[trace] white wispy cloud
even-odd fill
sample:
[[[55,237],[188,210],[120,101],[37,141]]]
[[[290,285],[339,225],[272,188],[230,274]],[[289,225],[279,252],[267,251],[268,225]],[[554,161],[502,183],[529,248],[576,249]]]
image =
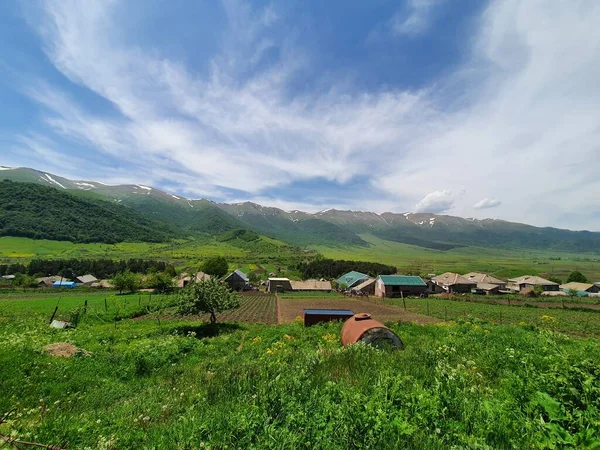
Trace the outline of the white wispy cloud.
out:
[[[46,124],[63,139],[68,139],[135,166],[143,184],[176,179],[181,193],[211,196],[230,188],[247,193],[247,198],[268,200],[288,183],[318,178],[341,183],[357,178],[369,181],[375,190],[373,204],[355,204],[345,199],[344,205],[356,209],[409,209],[413,204],[470,216],[482,209],[474,207],[482,197],[504,199],[494,210],[499,217],[547,225],[564,216],[563,225],[598,228],[593,219],[568,214],[599,203],[600,181],[597,175],[597,157],[600,151],[600,88],[600,61],[596,56],[600,41],[600,3],[590,0],[543,2],[493,1],[483,14],[470,42],[471,56],[452,76],[418,92],[386,88],[375,92],[342,92],[333,85],[330,92],[289,94],[288,82],[311,61],[301,48],[287,45],[277,61],[258,71],[255,66],[265,52],[279,44],[269,37],[269,28],[281,18],[272,6],[255,12],[247,2],[223,1],[230,25],[220,54],[211,59],[208,75],[199,75],[181,62],[121,39],[123,1],[107,2],[44,2],[38,27],[49,59],[62,74],[111,102],[119,114],[98,114],[52,85],[41,83],[27,89],[28,95],[44,107]],[[414,0],[408,15],[398,22],[398,32],[413,34],[426,30],[438,1]]]
[[[474,205],[473,206],[474,209],[487,209],[496,207],[501,205],[501,201],[496,199],[490,199],[486,197],[479,201]]]
[[[390,24],[393,34],[415,36],[421,34],[428,30],[433,21],[435,8],[439,6],[444,0],[408,0],[406,10],[398,12],[392,19]]]

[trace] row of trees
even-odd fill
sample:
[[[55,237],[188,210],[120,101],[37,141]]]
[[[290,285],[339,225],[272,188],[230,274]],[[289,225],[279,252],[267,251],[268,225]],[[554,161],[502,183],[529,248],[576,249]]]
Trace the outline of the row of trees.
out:
[[[74,259],[32,260],[28,265],[20,264],[0,265],[0,276],[16,274],[23,274],[34,276],[62,275],[66,278],[72,279],[77,276],[91,274],[100,279],[110,278],[119,273],[127,271],[138,273],[147,274],[157,272],[165,272],[175,276],[175,267],[162,261],[138,259],[121,260],[101,259]]]
[[[370,262],[358,261],[353,261],[326,259],[320,259],[306,263],[301,263],[298,267],[305,279],[314,278],[337,278],[350,271],[356,271],[367,274],[371,276],[394,274],[397,272],[397,268],[393,266]]]

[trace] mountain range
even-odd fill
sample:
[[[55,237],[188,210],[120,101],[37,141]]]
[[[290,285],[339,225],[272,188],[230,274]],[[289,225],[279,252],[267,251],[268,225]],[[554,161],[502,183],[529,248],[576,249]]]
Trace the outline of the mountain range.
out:
[[[125,185],[111,186],[95,181],[71,180],[46,172],[28,168],[11,168],[0,166],[0,180],[34,184],[45,188],[37,191],[37,197],[45,197],[44,192],[58,191],[86,204],[100,205],[109,202],[122,208],[117,211],[127,211],[128,227],[133,234],[136,228],[132,228],[133,214],[137,214],[139,240],[153,240],[199,233],[217,235],[234,230],[245,229],[301,247],[320,246],[352,246],[365,247],[369,245],[364,238],[369,235],[385,240],[445,251],[458,247],[469,246],[509,249],[541,249],[572,252],[587,252],[600,253],[600,232],[563,230],[549,227],[544,228],[494,219],[475,219],[425,213],[382,213],[330,209],[314,213],[298,211],[286,211],[249,202],[231,204],[214,202],[206,199],[192,200],[144,185]],[[91,214],[91,208],[73,204],[78,214]],[[18,192],[11,202],[13,211],[20,199]],[[6,222],[7,207],[6,200],[0,206]],[[113,239],[131,240],[130,232],[120,237],[116,235]],[[0,234],[11,235],[3,226],[0,221]],[[159,233],[147,234],[148,227],[156,229]],[[45,208],[44,215],[53,214],[52,208]],[[57,198],[42,200],[57,203]],[[105,214],[115,216],[115,211],[111,210]],[[21,224],[26,223],[26,216],[22,215]],[[31,217],[32,222],[40,219]]]

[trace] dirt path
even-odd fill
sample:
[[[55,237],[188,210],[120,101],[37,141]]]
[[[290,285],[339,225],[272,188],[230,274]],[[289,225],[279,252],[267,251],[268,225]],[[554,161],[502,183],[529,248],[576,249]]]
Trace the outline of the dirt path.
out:
[[[279,299],[280,311],[280,323],[287,323],[292,322],[298,317],[303,317],[303,309],[347,309],[351,310],[355,313],[370,313],[374,319],[383,322],[393,321],[414,322],[424,324],[441,322],[441,320],[436,318],[416,313],[405,311],[402,309],[389,306],[362,299],[352,298],[332,298],[328,299]]]

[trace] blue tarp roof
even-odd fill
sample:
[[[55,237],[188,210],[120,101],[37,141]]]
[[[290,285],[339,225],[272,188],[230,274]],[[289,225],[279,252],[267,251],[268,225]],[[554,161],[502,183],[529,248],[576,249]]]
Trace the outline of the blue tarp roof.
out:
[[[67,281],[59,282],[61,281],[57,281],[53,283],[53,287],[75,287],[76,285],[76,283],[72,281]]]

